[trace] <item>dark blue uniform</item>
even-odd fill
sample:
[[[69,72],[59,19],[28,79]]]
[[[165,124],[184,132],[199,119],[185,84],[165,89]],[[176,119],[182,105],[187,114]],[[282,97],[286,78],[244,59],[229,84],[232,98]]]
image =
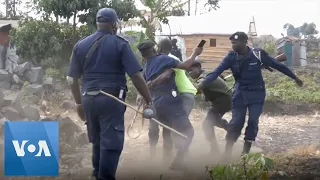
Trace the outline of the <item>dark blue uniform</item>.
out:
[[[115,175],[120,155],[122,151],[124,142],[124,115],[126,108],[124,105],[107,96],[97,93],[100,89],[117,97],[125,102],[126,82],[125,72],[130,76],[142,70],[142,69],[133,52],[128,42],[124,39],[116,35],[113,35],[104,30],[97,30],[95,33],[81,40],[75,45],[71,59],[68,76],[75,78],[79,78],[83,75],[83,82],[82,91],[83,95],[82,102],[84,108],[87,125],[89,139],[93,146],[92,160],[94,169],[94,175],[100,180],[110,180],[115,179]],[[101,41],[100,45],[96,50],[87,66],[84,66],[85,58],[94,41],[103,35],[106,37]]]
[[[187,112],[183,109],[183,102],[181,96],[177,95],[175,98],[175,92],[178,92],[175,82],[175,73],[172,73],[170,79],[162,84],[156,85],[150,89],[152,96],[153,103],[156,110],[157,118],[165,124],[170,126],[176,130],[184,134],[189,138],[187,140],[174,133],[171,133],[172,139],[175,146],[177,150],[177,158],[183,157],[187,151],[192,141],[193,136],[194,132],[192,125],[189,120]],[[179,61],[176,60],[166,55],[159,54],[148,59],[145,67],[145,74],[146,81],[154,80],[158,76],[163,73],[166,69],[171,68],[176,68]],[[157,128],[157,126],[150,125],[149,136],[151,145],[155,145],[157,143],[159,136],[157,130],[151,128]]]
[[[208,84],[217,78],[224,70],[231,69],[232,73],[236,80],[234,88],[234,93],[232,99],[232,119],[229,125],[228,133],[226,137],[228,141],[235,142],[240,135],[245,122],[245,117],[248,108],[249,114],[248,125],[245,132],[245,141],[255,141],[258,132],[258,128],[259,118],[262,112],[266,96],[265,83],[263,79],[261,68],[261,62],[266,65],[278,70],[279,71],[292,78],[295,79],[296,77],[291,70],[290,70],[284,65],[278,62],[273,58],[268,55],[265,51],[261,49],[256,49],[261,52],[261,61],[255,56],[253,51],[251,48],[248,57],[242,57],[235,52],[229,52],[227,56],[223,60],[214,72],[208,74],[208,75],[204,81],[204,86]],[[240,71],[241,65],[245,58],[248,60],[248,65],[245,70]]]

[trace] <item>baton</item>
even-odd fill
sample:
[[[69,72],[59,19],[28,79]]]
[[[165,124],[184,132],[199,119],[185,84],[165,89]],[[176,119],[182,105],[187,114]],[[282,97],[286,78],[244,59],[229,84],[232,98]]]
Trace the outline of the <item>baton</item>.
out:
[[[143,115],[143,113],[144,112],[140,111],[134,107],[129,104],[126,103],[120,100],[112,95],[105,92],[101,90],[100,89],[100,93],[101,93],[107,96],[112,98],[122,104],[126,106]],[[188,139],[188,137],[172,128],[171,128],[168,126],[160,122],[154,118],[149,119],[155,122],[161,126],[175,133],[184,138]]]

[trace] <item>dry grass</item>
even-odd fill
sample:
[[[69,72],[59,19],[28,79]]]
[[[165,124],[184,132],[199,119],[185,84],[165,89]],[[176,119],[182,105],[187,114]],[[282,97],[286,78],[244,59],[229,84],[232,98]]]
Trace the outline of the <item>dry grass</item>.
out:
[[[319,177],[320,175],[320,150],[314,145],[305,145],[294,148],[295,149],[290,149],[286,152],[273,154],[268,154],[267,156],[273,159],[275,163],[275,172],[279,171],[283,171],[288,174],[295,177],[300,176],[306,176],[307,173],[309,177],[310,176],[315,177]]]

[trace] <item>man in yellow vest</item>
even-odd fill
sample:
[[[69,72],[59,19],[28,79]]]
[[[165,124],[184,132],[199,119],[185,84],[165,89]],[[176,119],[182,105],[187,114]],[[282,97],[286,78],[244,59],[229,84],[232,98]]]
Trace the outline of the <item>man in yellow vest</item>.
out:
[[[196,88],[189,79],[186,74],[185,70],[179,69],[168,69],[151,82],[147,83],[150,88],[151,84],[153,86],[162,82],[168,80],[173,72],[175,73],[175,80],[177,88],[179,92],[178,93],[181,97],[183,101],[183,107],[185,111],[186,111],[188,115],[190,114],[195,105],[195,96],[197,92]],[[163,141],[164,155],[163,153],[164,158],[170,158],[173,147],[172,138],[171,140],[170,131],[164,128],[163,131]],[[175,56],[169,53],[172,49],[172,45],[171,41],[167,38],[166,38],[159,41],[158,46],[158,53],[165,54],[169,56],[178,61],[181,61]],[[157,144],[159,137],[159,125],[151,121],[150,120],[149,131],[149,135],[150,141],[157,141],[150,144]],[[151,151],[155,151],[154,149]],[[150,154],[154,154],[154,152]]]

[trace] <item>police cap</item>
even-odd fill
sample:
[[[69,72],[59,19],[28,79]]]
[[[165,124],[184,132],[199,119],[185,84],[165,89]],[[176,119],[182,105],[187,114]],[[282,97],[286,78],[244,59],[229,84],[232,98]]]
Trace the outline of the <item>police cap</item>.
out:
[[[177,38],[176,40],[175,38],[170,41],[174,44],[178,43],[177,42]]]
[[[246,33],[242,32],[237,32],[233,34],[229,37],[229,40],[233,40],[246,41],[248,40],[248,37]]]
[[[155,43],[153,41],[149,40],[145,40],[145,41],[140,44],[139,43],[138,50],[141,52],[151,48],[155,46]]]
[[[97,13],[96,18],[96,22],[105,23],[115,23],[119,22],[119,20],[117,14],[114,9],[110,8],[104,8],[100,9]]]
[[[163,38],[165,39],[161,39],[158,44],[159,47],[162,48],[166,48],[171,49],[172,47],[172,41],[168,38]]]

